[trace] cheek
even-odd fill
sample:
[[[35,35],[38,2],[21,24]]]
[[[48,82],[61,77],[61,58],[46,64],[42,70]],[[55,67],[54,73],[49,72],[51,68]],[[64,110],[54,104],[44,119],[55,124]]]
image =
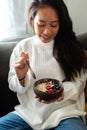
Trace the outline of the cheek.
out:
[[[55,37],[57,33],[58,33],[59,29],[59,27],[55,29],[54,32]]]
[[[35,34],[40,34],[44,31],[43,30],[36,26],[34,28]]]
[[[57,32],[58,34],[59,28],[55,31],[57,35]]]

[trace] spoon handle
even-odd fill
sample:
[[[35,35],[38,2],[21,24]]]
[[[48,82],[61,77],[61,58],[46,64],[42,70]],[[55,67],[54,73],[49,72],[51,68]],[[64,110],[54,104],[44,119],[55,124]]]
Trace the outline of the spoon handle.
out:
[[[32,76],[35,80],[36,78],[36,76],[31,67],[28,61],[27,63],[29,68]]]

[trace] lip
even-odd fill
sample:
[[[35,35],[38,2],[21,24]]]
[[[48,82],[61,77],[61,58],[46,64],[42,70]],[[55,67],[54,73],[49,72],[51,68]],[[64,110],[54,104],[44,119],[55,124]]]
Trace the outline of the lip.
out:
[[[41,36],[41,40],[45,43],[49,42],[49,40],[50,42],[52,38],[51,37],[47,37]]]

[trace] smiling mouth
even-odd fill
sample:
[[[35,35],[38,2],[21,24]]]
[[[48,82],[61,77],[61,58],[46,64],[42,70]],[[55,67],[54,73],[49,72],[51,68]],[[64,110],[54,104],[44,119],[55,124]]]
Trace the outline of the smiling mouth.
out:
[[[41,36],[43,40],[48,41],[52,38],[51,37],[45,36]]]
[[[50,41],[52,39],[48,38],[42,38],[42,41],[46,43]]]

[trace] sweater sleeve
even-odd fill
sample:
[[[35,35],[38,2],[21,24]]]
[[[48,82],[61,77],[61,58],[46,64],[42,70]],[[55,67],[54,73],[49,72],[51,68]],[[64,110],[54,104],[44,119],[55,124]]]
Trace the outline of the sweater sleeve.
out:
[[[25,87],[24,87],[21,85],[15,72],[14,65],[15,60],[19,57],[21,51],[22,51],[24,50],[20,47],[22,46],[19,46],[19,43],[14,49],[11,55],[9,64],[10,68],[8,76],[9,88],[13,91],[19,93],[25,93],[27,90],[29,86],[29,80],[28,71],[25,78]]]
[[[64,100],[73,100],[73,101],[77,100],[77,99],[84,90],[85,86],[86,86],[87,76],[87,71],[84,72],[82,71],[81,75],[77,75],[79,76],[75,78],[75,81],[69,82],[71,81],[67,81],[63,83],[64,89]]]

